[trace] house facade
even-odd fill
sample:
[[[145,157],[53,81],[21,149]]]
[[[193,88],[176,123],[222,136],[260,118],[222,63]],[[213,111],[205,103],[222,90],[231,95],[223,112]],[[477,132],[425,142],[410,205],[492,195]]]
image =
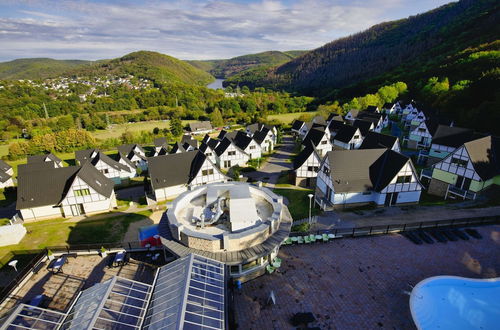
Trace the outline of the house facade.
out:
[[[215,150],[216,156],[216,164],[219,168],[224,169],[228,169],[233,166],[245,166],[249,159],[250,159],[249,155],[235,145],[231,139],[226,136],[218,145]]]
[[[122,160],[122,163],[115,161],[98,149],[79,150],[75,152],[75,158],[78,165],[82,165],[86,163],[89,163],[105,176],[110,179],[116,184],[121,184],[123,180],[127,180],[136,176],[136,169],[131,167],[131,161],[126,162]],[[120,154],[122,159],[124,156]]]
[[[420,125],[410,132],[407,141],[407,147],[411,149],[416,149],[427,148],[431,146],[432,140],[432,136],[427,127],[426,122],[422,122]]]
[[[294,170],[294,175],[293,179],[295,185],[305,187],[314,187],[316,183],[316,179],[320,164],[322,159],[320,154],[313,145],[311,145],[300,152],[294,160],[293,166]]]
[[[4,161],[0,159],[0,189],[3,189],[8,187],[12,187],[15,185],[13,177],[14,172],[12,167]]]
[[[367,149],[362,150],[335,150],[328,153],[321,163],[316,182],[315,201],[322,209],[327,210],[338,208],[349,207],[371,204],[378,206],[388,206],[418,203],[422,187],[417,177],[416,171],[410,159],[402,154],[386,149]]]
[[[24,221],[30,221],[61,217],[69,217],[107,212],[116,207],[116,199],[113,187],[114,183],[87,162],[82,166],[75,166],[59,168],[53,168],[41,167],[37,169],[29,166],[25,167],[19,166],[17,209]]]
[[[343,149],[347,149],[351,150],[354,149],[358,149],[361,145],[363,141],[363,136],[358,128],[349,125],[345,125],[345,126],[338,130],[337,134],[333,137],[333,145],[334,145]]]
[[[127,158],[133,163],[135,164],[136,168],[140,168],[142,171],[146,171],[148,168],[146,153],[144,149],[139,145],[137,144],[125,144],[118,147],[118,153]]]

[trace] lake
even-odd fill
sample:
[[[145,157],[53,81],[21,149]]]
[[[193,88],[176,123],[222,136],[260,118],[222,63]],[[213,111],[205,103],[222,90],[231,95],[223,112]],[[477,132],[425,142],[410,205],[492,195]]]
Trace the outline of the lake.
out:
[[[224,79],[215,79],[215,81],[207,85],[207,88],[214,89],[223,89],[222,81],[223,83]]]

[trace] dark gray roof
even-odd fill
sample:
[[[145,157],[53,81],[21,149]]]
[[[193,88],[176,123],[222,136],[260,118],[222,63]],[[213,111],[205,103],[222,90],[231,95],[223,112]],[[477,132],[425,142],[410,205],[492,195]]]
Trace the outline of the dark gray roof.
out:
[[[189,127],[191,132],[202,131],[207,130],[211,130],[213,129],[211,124],[210,121],[197,121],[199,122],[195,122],[189,123]]]
[[[130,159],[134,152],[134,149],[137,148],[145,154],[147,154],[146,153],[143,147],[138,144],[124,144],[117,147],[119,153],[120,153],[129,157]]]
[[[264,126],[261,130],[254,133],[253,138],[259,145],[264,141],[266,137],[269,132],[269,129],[265,127]]]
[[[75,152],[75,157],[81,166],[82,165],[87,162],[89,162],[95,166],[98,162],[100,160],[108,165],[113,168],[119,171],[125,171],[130,172],[130,168],[114,160],[104,153],[98,149],[88,149],[84,150],[80,150]],[[119,153],[119,157],[126,158],[123,154]],[[92,156],[95,152],[95,156],[93,158]]]
[[[369,149],[347,150],[335,150],[327,152],[327,158],[330,168],[330,175],[336,192],[353,192],[375,191],[379,192],[384,189],[400,170],[409,160],[409,158],[396,152],[383,148],[385,149]]]
[[[99,153],[101,151],[98,149],[87,149],[83,150],[79,150],[75,151],[75,160],[81,164],[82,164],[87,161],[92,159],[93,158],[92,155],[95,154]]]
[[[166,137],[159,137],[154,139],[154,143],[155,147],[163,147],[167,146],[167,141]]]
[[[236,146],[242,150],[245,150],[251,142],[252,140],[252,138],[248,136],[245,132],[241,131],[237,131],[237,132],[234,138],[233,137],[233,141],[235,145]]]
[[[62,162],[62,160],[53,154],[51,153],[47,154],[41,155],[36,155],[28,156],[27,161],[27,163],[33,163],[42,162],[53,161],[57,163],[58,164]]]
[[[254,123],[249,125],[245,128],[252,134],[254,134],[259,131],[264,127],[264,125],[259,123]]]
[[[371,105],[367,107],[365,111],[370,113],[374,113],[378,111],[378,107],[373,105]]]
[[[12,176],[3,171],[0,171],[0,182],[4,183],[9,180]]]
[[[166,155],[148,158],[149,175],[153,189],[156,189],[191,183],[190,182],[195,178],[202,166],[206,158],[203,152],[197,151],[192,151]]]
[[[100,194],[109,198],[113,191],[113,181],[107,178],[88,162],[81,166],[74,166],[57,168],[42,166],[37,169],[33,167],[22,165],[19,166],[17,199],[17,210],[41,206],[58,205],[66,195],[75,178],[78,177]]]
[[[355,134],[357,130],[358,129],[354,127],[349,125],[344,125],[337,131],[339,132],[335,135],[334,139],[344,143],[349,143]]]
[[[186,152],[186,150],[181,142],[176,142],[172,147],[171,152],[172,154],[180,152]]]
[[[301,167],[312,154],[316,153],[320,159],[321,159],[314,145],[311,143],[298,154],[295,158],[293,162],[293,169],[296,170]]]
[[[228,138],[224,138],[217,146],[215,150],[217,156],[221,156],[232,143],[230,139]]]
[[[120,165],[124,165],[120,163],[119,162],[121,160],[125,161],[124,162],[128,164],[129,168],[137,168],[136,164],[135,164],[128,158],[124,155],[120,153],[118,153],[118,163]],[[161,148],[160,153],[164,150],[166,149],[162,147],[162,150]]]
[[[310,130],[309,131],[304,139],[302,143],[303,145],[307,146],[312,143],[315,147],[316,146],[318,145],[325,135],[325,131],[323,127],[317,127]]]
[[[190,135],[183,135],[181,139],[181,143],[184,145],[186,145],[186,144],[196,149],[199,145],[199,141],[196,139],[195,139]]]
[[[350,112],[353,118],[356,118],[358,115],[360,111],[361,110],[356,109],[352,109],[348,112]]]
[[[324,126],[326,126],[326,121],[323,116],[319,115],[315,116],[312,120],[313,125],[314,124],[318,124]]]
[[[359,128],[360,131],[363,136],[366,136],[370,130],[371,127],[373,123],[370,121],[357,119],[353,122],[353,126]]]
[[[444,125],[438,125],[433,135],[432,143],[456,148],[473,139],[474,133],[472,129],[457,127],[452,127]]]
[[[299,130],[304,124],[304,122],[299,120],[294,120],[292,124],[292,130]]]
[[[483,181],[490,179],[500,174],[500,138],[489,136],[470,141],[464,144],[474,168]]]
[[[0,159],[0,171],[6,172],[7,171],[13,168],[10,165],[4,161]]]
[[[398,140],[398,138],[394,136],[379,133],[370,131],[364,139],[359,149],[370,149],[387,148],[392,149],[394,145]]]
[[[343,127],[345,125],[343,120],[340,120],[335,119],[331,120],[328,127],[330,131],[330,132],[337,131]]]

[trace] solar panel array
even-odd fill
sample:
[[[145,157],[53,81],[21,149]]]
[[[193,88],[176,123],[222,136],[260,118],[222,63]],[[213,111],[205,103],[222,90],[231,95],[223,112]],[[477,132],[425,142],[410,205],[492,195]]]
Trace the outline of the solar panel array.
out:
[[[63,313],[23,304],[19,304],[12,314],[6,319],[4,324],[0,324],[0,329],[44,329],[48,330],[57,329],[61,324],[66,315]]]

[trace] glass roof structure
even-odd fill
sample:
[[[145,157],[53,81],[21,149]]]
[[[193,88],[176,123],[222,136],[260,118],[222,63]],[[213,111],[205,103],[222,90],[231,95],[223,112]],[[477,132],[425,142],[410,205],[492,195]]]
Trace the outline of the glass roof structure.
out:
[[[70,311],[61,328],[62,329],[139,329],[145,313],[147,304],[150,298],[152,287],[147,284],[114,276],[107,281],[97,284],[81,293],[73,307]]]
[[[225,319],[226,275],[226,267],[224,263],[194,254],[190,254],[158,269],[152,285],[115,276],[106,281],[95,285],[81,292],[67,313],[63,313],[24,304],[19,304],[0,326],[0,330],[9,329],[38,329],[42,330],[63,329],[126,329],[225,329],[227,325]]]
[[[225,329],[225,277],[226,269],[223,263],[194,254],[190,254],[159,269],[155,283],[152,297],[144,323],[144,329]]]
[[[57,329],[61,324],[66,314],[42,308],[32,306],[24,304],[19,304],[1,325],[0,323],[0,329],[44,329],[48,330]]]

